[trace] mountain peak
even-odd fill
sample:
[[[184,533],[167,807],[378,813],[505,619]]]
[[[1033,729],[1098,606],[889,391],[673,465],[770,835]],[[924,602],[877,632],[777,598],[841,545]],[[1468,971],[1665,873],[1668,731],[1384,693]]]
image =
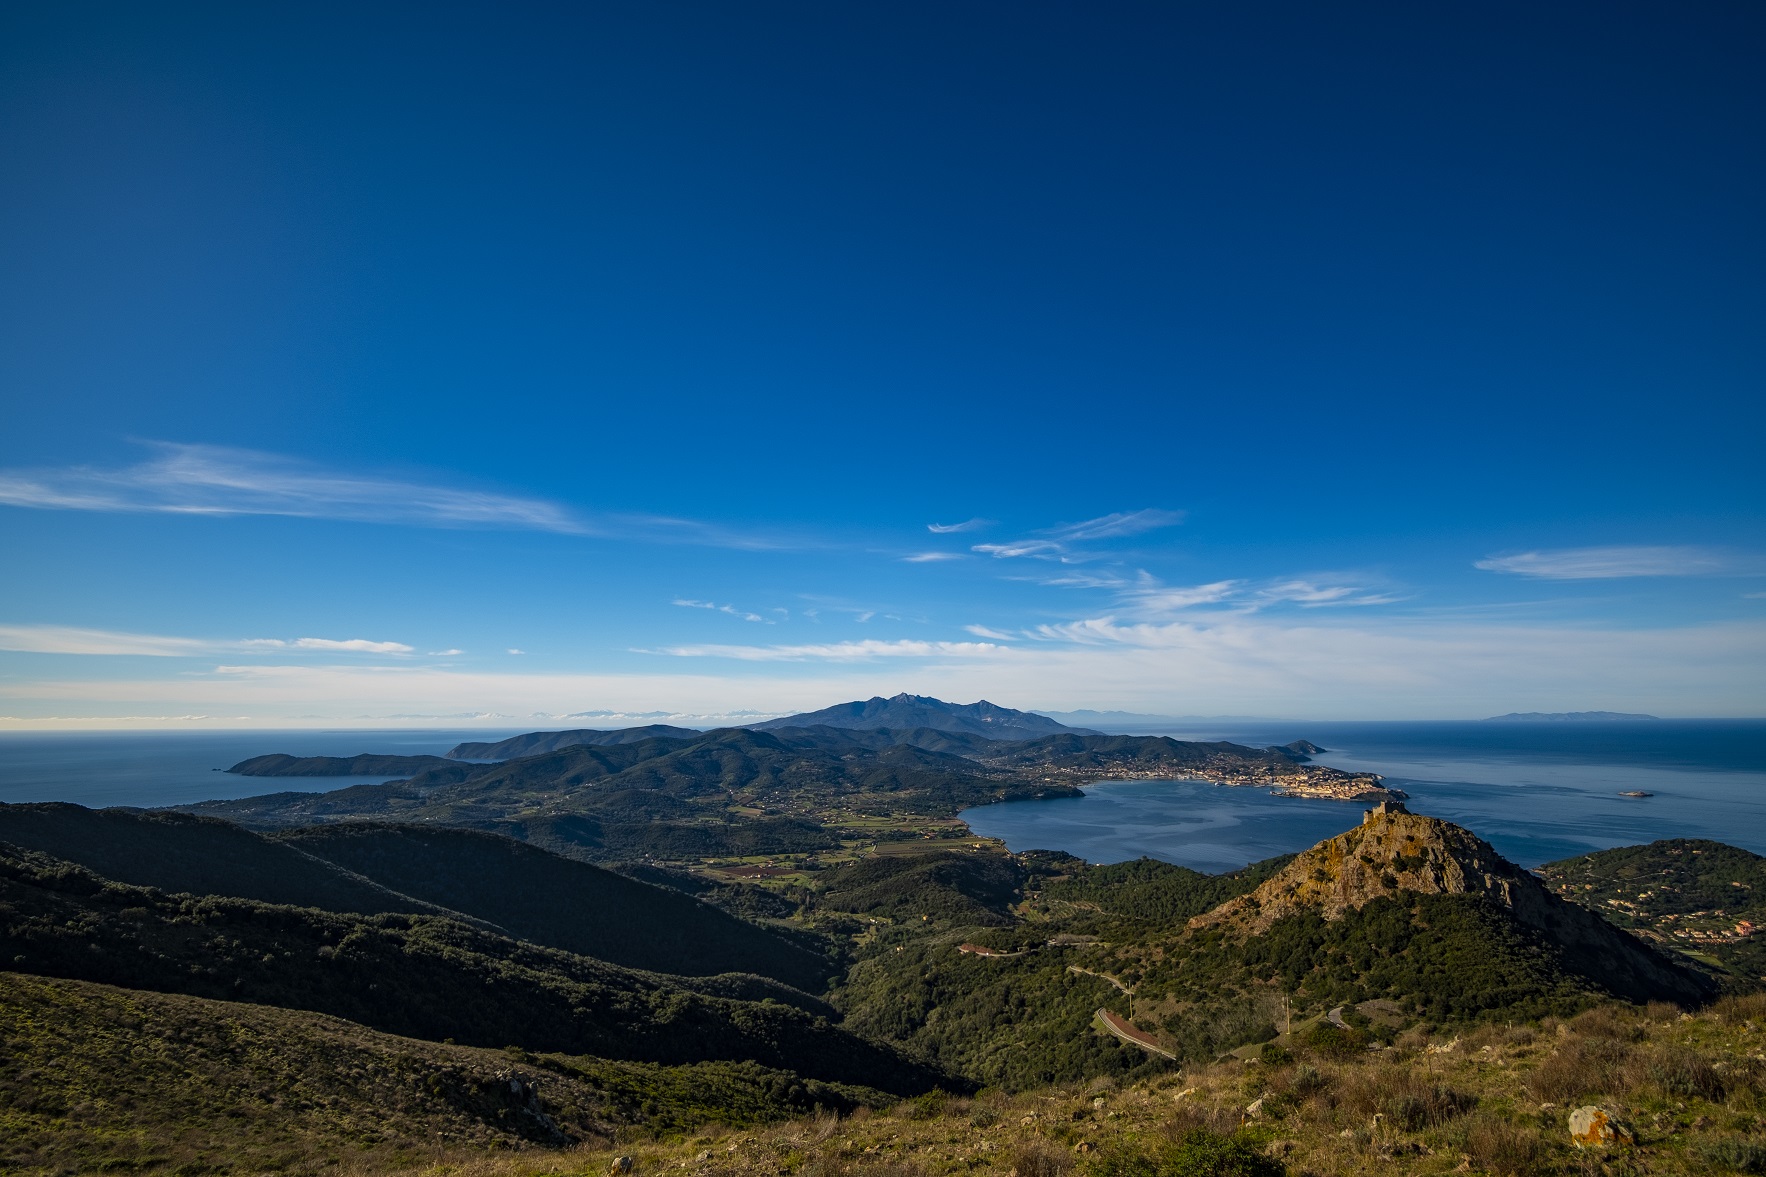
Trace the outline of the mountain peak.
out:
[[[1259,934],[1285,915],[1310,907],[1331,921],[1378,898],[1406,892],[1426,894],[1480,894],[1516,912],[1554,899],[1531,874],[1502,858],[1490,845],[1463,828],[1441,819],[1411,813],[1397,801],[1385,801],[1366,812],[1360,826],[1316,845],[1259,888],[1191,921],[1192,928],[1226,924]]]
[[[851,729],[934,730],[966,733],[1004,740],[1022,740],[1063,733],[1097,734],[1083,729],[1073,729],[1045,716],[1003,707],[982,699],[970,704],[957,704],[904,692],[888,698],[879,696],[840,704],[814,712],[784,717],[753,726],[757,729],[769,729],[820,726]]]
[[[1366,812],[1360,826],[1313,846],[1261,886],[1189,921],[1190,930],[1217,928],[1235,937],[1260,935],[1284,917],[1311,911],[1332,922],[1381,898],[1403,899],[1429,895],[1465,896],[1490,902],[1559,956],[1566,966],[1626,999],[1698,1000],[1710,988],[1704,979],[1678,966],[1640,940],[1608,924],[1595,913],[1559,898],[1531,873],[1504,859],[1493,847],[1464,828],[1441,819],[1411,813],[1400,803],[1387,801]]]

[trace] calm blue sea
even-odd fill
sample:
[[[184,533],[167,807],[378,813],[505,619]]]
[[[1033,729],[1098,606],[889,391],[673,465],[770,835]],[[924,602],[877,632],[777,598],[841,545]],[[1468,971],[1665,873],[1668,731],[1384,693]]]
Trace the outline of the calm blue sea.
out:
[[[1465,825],[1521,865],[1532,866],[1584,852],[1671,837],[1711,838],[1766,854],[1766,720],[1592,724],[1388,723],[1263,723],[1189,728],[1161,733],[1189,739],[1226,739],[1259,746],[1305,738],[1332,750],[1314,759],[1330,766],[1377,772],[1411,795],[1410,809]],[[1144,855],[1212,872],[1303,848],[1358,824],[1365,805],[1272,797],[1260,790],[1171,781],[1106,783],[1086,787],[1084,798],[1012,803],[975,808],[962,814],[977,833],[1003,839],[1011,849],[1060,849],[1095,862],[1123,861]],[[1647,790],[1649,799],[1621,798],[1623,790]]]
[[[351,756],[365,752],[407,755],[442,754],[463,740],[498,740],[517,731],[455,730],[364,730],[354,729],[199,732],[124,732],[78,733],[0,732],[0,802],[63,801],[94,807],[175,805],[210,799],[229,799],[285,790],[317,791],[391,779],[384,777],[314,778],[262,778],[231,775],[220,771],[252,756],[271,754]]]
[[[1766,854],[1766,721],[1661,721],[1619,725],[1524,725],[1469,723],[1246,723],[1168,731],[1179,738],[1232,740],[1258,746],[1306,738],[1331,749],[1315,759],[1337,767],[1378,772],[1412,795],[1411,808],[1463,824],[1526,866],[1597,849],[1677,836],[1713,838]],[[275,752],[299,755],[440,754],[463,739],[499,739],[516,731],[409,729],[144,733],[0,733],[0,802],[64,800],[91,806],[157,806],[291,789],[316,790],[386,779],[373,777],[308,779],[245,778],[216,771],[251,756]],[[1214,872],[1306,847],[1358,823],[1361,805],[1271,797],[1260,790],[1171,781],[1106,783],[1087,787],[1085,797],[980,807],[963,814],[978,833],[1003,838],[1012,849],[1056,848],[1104,863],[1146,855]],[[1616,795],[1631,788],[1655,794],[1639,801]]]

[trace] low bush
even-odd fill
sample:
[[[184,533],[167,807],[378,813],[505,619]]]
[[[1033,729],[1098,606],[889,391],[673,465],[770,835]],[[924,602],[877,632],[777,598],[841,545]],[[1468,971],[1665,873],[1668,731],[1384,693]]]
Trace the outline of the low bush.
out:
[[[1066,1177],[1074,1166],[1072,1155],[1045,1141],[1033,1138],[1020,1143],[1013,1155],[1012,1169],[1021,1177]]]
[[[1493,1118],[1484,1118],[1473,1123],[1465,1136],[1465,1150],[1476,1166],[1500,1177],[1531,1177],[1541,1171],[1544,1149],[1539,1132]]]
[[[1739,1138],[1725,1138],[1703,1142],[1697,1151],[1701,1160],[1714,1169],[1747,1174],[1766,1174],[1766,1145]]]
[[[1623,1042],[1609,1036],[1568,1040],[1536,1067],[1526,1079],[1527,1088],[1540,1102],[1569,1103],[1593,1095],[1612,1095],[1628,1088],[1625,1073],[1632,1049]]]
[[[1321,1022],[1310,1028],[1302,1037],[1303,1043],[1308,1049],[1326,1058],[1343,1059],[1358,1057],[1366,1051],[1367,1036],[1363,1031],[1343,1028],[1328,1022]]]
[[[1392,1127],[1408,1132],[1441,1126],[1471,1111],[1478,1101],[1474,1096],[1450,1088],[1427,1074],[1402,1066],[1377,1066],[1360,1071],[1345,1083],[1341,1097],[1341,1107],[1365,1119],[1377,1114],[1384,1115]]]
[[[1623,1077],[1628,1094],[1657,1093],[1672,1099],[1698,1098],[1720,1103],[1725,1098],[1726,1088],[1723,1078],[1706,1059],[1695,1051],[1670,1043],[1664,1043],[1632,1054],[1623,1069]]]
[[[1242,1134],[1223,1134],[1195,1128],[1161,1148],[1150,1150],[1128,1148],[1107,1153],[1090,1167],[1091,1177],[1284,1177],[1287,1169],[1282,1163],[1263,1154]]]

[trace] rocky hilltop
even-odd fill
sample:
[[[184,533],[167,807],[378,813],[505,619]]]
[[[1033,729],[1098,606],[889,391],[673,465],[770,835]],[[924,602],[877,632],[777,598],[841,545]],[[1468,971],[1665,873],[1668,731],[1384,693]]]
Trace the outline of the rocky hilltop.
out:
[[[1398,802],[1385,802],[1368,811],[1359,827],[1315,845],[1259,887],[1189,921],[1191,931],[1219,928],[1232,936],[1262,935],[1284,917],[1311,911],[1331,922],[1384,898],[1405,902],[1418,895],[1468,896],[1487,900],[1561,953],[1572,971],[1599,979],[1615,993],[1699,999],[1710,987],[1705,978],[1673,962],[1641,940],[1610,925],[1590,911],[1559,898],[1534,875],[1503,858],[1495,849],[1466,829],[1440,819],[1411,813]]]

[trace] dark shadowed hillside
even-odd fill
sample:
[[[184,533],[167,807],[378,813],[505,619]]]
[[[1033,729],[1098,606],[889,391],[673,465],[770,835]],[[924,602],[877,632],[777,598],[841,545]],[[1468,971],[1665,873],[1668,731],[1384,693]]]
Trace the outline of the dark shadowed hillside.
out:
[[[80,864],[98,874],[128,884],[199,895],[225,895],[268,902],[368,914],[387,912],[444,914],[439,906],[398,892],[328,860],[308,854],[298,846],[274,842],[229,822],[177,813],[115,809],[95,810],[64,803],[0,805],[0,841]]]
[[[657,887],[497,835],[447,828],[346,823],[300,829],[277,835],[276,840],[443,907],[482,918],[521,939],[635,968],[678,974],[757,973],[812,992],[822,989],[837,965],[827,957],[671,889]]]
[[[505,1045],[673,1065],[710,1060],[752,1061],[815,1078],[908,1093],[927,1089],[939,1077],[883,1047],[856,1037],[783,1000],[757,1001],[771,982],[740,982],[745,999],[722,997],[730,984],[719,977],[698,982],[636,971],[483,932],[454,920],[407,915],[347,915],[226,898],[173,896],[108,881],[72,864],[30,852],[0,849],[0,905],[9,913],[0,933],[0,955],[15,971],[332,1014],[390,1033],[483,1046]]]

